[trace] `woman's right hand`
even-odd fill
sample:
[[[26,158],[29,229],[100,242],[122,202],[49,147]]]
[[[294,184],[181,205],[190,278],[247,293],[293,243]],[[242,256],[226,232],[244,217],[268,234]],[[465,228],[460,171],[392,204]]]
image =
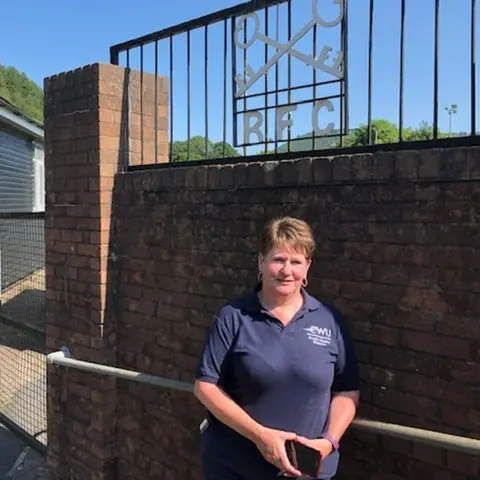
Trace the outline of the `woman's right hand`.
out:
[[[297,436],[295,433],[272,429],[264,427],[257,436],[255,443],[258,449],[266,460],[279,468],[283,475],[288,476],[298,477],[302,475],[290,462],[287,455],[285,443],[288,440],[295,440]]]

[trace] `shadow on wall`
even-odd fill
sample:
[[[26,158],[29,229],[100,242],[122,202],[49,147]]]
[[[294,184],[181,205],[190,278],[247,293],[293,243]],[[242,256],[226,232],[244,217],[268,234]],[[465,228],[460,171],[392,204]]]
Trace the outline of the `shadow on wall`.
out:
[[[45,352],[45,290],[27,289],[4,301],[7,296],[8,292],[4,292],[0,306],[0,346],[8,347],[20,351],[29,350],[44,354]]]

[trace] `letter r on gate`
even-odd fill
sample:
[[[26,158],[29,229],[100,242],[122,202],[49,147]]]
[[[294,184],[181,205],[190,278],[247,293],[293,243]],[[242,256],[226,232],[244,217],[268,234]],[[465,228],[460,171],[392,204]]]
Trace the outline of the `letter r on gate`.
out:
[[[249,112],[245,112],[243,119],[243,143],[246,145],[250,144],[250,137],[252,134],[256,135],[258,143],[264,143],[264,136],[262,132],[263,122],[263,116],[261,112],[257,111],[251,111]],[[254,118],[256,121],[251,125],[250,118]]]

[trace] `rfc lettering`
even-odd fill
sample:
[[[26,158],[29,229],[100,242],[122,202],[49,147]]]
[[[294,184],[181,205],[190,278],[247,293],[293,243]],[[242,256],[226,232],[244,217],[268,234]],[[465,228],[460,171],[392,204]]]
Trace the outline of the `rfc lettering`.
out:
[[[264,143],[266,137],[264,117],[262,111],[249,111],[244,114],[243,121],[243,143],[250,145],[256,143]],[[317,137],[329,135],[333,133],[335,126],[333,122],[330,122],[325,125],[323,118],[326,114],[335,112],[334,106],[330,100],[327,99],[316,102],[312,110],[311,117],[311,129]],[[289,105],[278,107],[275,112],[275,141],[281,141],[285,140],[284,135],[285,130],[289,127],[293,127],[294,123],[294,113],[297,109],[297,105]]]

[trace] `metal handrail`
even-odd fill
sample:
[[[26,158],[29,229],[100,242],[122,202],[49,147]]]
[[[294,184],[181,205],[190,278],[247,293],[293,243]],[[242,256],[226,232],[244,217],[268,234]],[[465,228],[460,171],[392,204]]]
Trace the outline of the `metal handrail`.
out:
[[[480,440],[428,430],[360,418],[356,418],[352,424],[354,428],[401,439],[425,444],[445,449],[476,455],[480,455]],[[67,347],[62,347],[62,349],[47,355],[47,363],[59,366],[68,367],[84,371],[133,381],[176,390],[192,392],[193,388],[192,383],[172,380],[162,377],[120,368],[112,367],[100,364],[73,359]]]
[[[193,387],[191,383],[172,380],[166,378],[143,373],[125,369],[73,359],[69,351],[65,346],[59,351],[53,352],[47,355],[47,362],[54,365],[69,367],[79,370],[93,373],[106,375],[133,381],[171,389],[185,391],[192,391]]]

